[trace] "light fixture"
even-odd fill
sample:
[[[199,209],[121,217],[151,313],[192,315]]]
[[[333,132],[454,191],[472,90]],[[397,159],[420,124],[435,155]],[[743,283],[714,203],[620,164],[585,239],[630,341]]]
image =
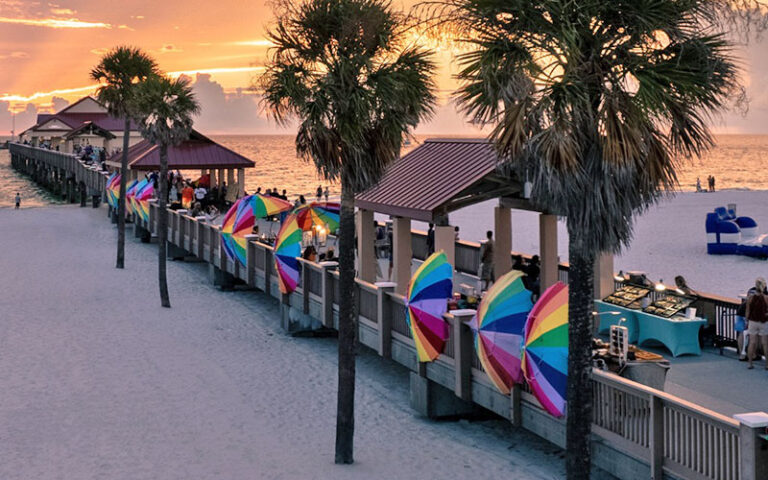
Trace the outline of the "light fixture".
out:
[[[675,292],[680,295],[683,296],[685,295],[685,292],[679,288],[675,288]]]
[[[666,287],[663,283],[663,279],[660,279],[658,283],[655,286],[655,290],[661,292],[666,290]]]
[[[626,279],[624,275],[622,270],[618,270],[620,271],[618,273],[614,275],[614,280],[618,282],[622,282],[626,281]]]

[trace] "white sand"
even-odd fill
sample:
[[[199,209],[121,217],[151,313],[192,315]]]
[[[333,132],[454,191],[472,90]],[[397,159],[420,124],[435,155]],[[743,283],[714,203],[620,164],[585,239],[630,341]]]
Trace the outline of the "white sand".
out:
[[[0,209],[0,430],[0,479],[282,479],[563,478],[563,464],[559,450],[527,433],[510,429],[507,422],[433,422],[415,417],[407,403],[408,376],[404,370],[367,352],[360,356],[357,401],[356,465],[343,467],[333,465],[336,375],[336,341],[329,339],[297,339],[280,334],[275,302],[255,292],[220,292],[208,284],[203,264],[169,262],[172,310],[160,309],[156,286],[156,247],[140,244],[128,234],[126,270],[113,269],[115,228],[107,222],[104,211],[65,206],[17,211]]]
[[[768,278],[768,264],[764,260],[732,255],[718,256],[706,254],[705,214],[729,203],[737,203],[737,214],[754,218],[757,222],[761,233],[768,233],[768,191],[748,191],[730,190],[711,193],[681,193],[657,205],[638,218],[634,238],[630,248],[615,258],[615,269],[645,271],[654,282],[663,279],[664,283],[671,284],[676,275],[683,275],[694,290],[732,297],[746,292],[758,275]],[[485,231],[493,228],[493,206],[497,203],[491,200],[450,214],[451,225],[459,225],[462,239],[479,241],[485,238]],[[537,213],[513,210],[512,228],[513,234],[513,250],[533,254],[538,253],[538,240],[539,230]],[[568,261],[567,231],[563,222],[559,222],[558,229],[559,242],[558,247],[561,260]],[[425,225],[414,222],[414,228],[426,229]]]

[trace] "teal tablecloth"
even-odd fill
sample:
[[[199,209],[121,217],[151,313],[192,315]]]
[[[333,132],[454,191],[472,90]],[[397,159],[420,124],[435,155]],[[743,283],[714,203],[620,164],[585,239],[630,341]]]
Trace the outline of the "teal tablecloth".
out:
[[[628,328],[628,341],[631,343],[636,343],[639,335],[637,319],[635,315],[635,310],[630,309],[597,300],[595,300],[595,307],[598,314],[599,324],[598,333],[609,335],[611,326],[620,324]],[[618,315],[612,313],[619,312]]]
[[[600,301],[595,301],[595,306],[598,313],[607,312],[620,312],[619,315],[602,314],[598,315],[600,322],[598,332],[607,334],[610,330],[610,326],[618,324],[622,318],[627,320],[620,323],[628,328],[629,341],[640,345],[648,341],[657,341],[663,344],[675,357],[685,354],[701,355],[699,340],[699,330],[707,321],[698,318],[694,320],[680,320],[664,318],[637,310],[629,309]]]

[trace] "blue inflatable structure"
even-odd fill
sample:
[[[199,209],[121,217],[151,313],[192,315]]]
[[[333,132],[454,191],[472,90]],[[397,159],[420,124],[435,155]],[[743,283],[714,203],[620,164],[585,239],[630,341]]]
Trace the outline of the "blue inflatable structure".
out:
[[[768,235],[759,235],[757,223],[750,217],[736,217],[735,206],[731,208],[719,207],[707,214],[706,222],[707,244],[707,254],[732,254],[763,258],[768,257]]]

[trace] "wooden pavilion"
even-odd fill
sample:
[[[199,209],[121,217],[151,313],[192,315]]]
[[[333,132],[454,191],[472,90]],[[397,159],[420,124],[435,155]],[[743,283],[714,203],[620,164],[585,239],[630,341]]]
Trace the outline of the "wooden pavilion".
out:
[[[411,220],[418,220],[435,224],[435,250],[444,250],[450,263],[455,264],[455,230],[448,222],[449,213],[464,207],[496,198],[500,201],[494,208],[494,270],[497,278],[511,269],[512,230],[511,209],[539,212],[539,253],[541,264],[540,282],[542,291],[558,281],[558,257],[557,216],[555,212],[543,211],[534,207],[524,194],[524,183],[521,179],[503,177],[498,170],[499,160],[492,144],[487,139],[429,139],[391,165],[377,185],[357,196],[358,251],[360,260],[358,276],[363,280],[371,283],[376,281],[374,212],[389,214],[393,220],[393,278],[398,293],[404,294],[411,277],[412,244],[411,235]],[[613,256],[605,255],[596,262],[596,296],[613,290]]]

